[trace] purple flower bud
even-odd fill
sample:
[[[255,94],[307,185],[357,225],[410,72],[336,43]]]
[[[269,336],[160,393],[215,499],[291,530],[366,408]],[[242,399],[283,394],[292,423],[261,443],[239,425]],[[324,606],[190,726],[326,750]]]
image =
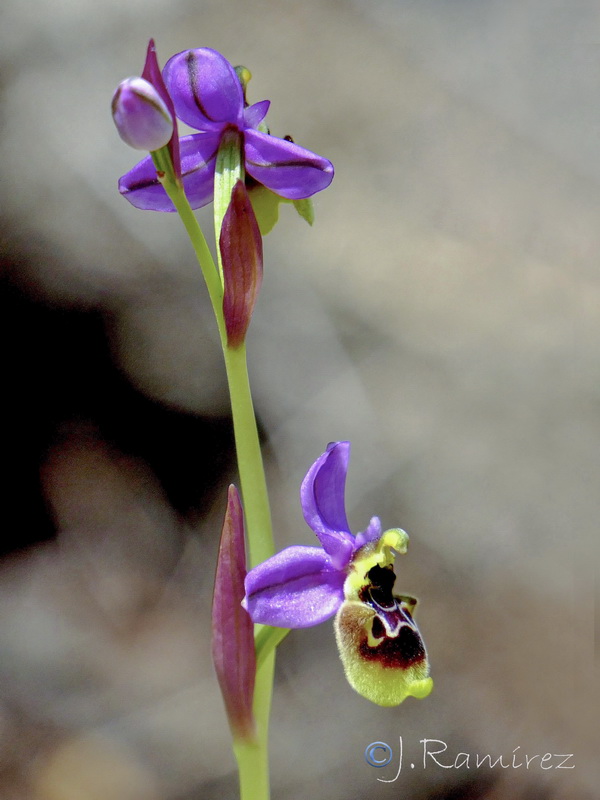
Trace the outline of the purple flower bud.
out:
[[[262,281],[263,267],[262,241],[257,221],[244,184],[240,179],[234,187],[229,206],[223,219],[219,243],[223,267],[224,287],[223,308],[229,348],[239,347],[244,341]]]
[[[242,606],[246,573],[243,513],[240,498],[234,485],[229,487],[227,508],[220,540],[212,608],[212,655],[232,732],[235,739],[252,739],[255,734],[255,724],[252,709],[256,664],[253,624],[247,612]]]
[[[135,149],[154,151],[167,145],[173,133],[173,119],[165,103],[153,85],[140,76],[126,79],[119,84],[112,100],[112,110],[113,118],[119,134],[126,143]]]

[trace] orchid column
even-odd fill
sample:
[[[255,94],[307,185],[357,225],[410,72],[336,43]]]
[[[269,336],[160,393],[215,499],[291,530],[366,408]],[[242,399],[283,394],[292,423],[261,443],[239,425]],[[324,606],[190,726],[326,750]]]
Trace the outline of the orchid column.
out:
[[[333,178],[332,163],[290,141],[271,136],[264,122],[270,101],[248,105],[244,96],[249,73],[244,68],[235,68],[218,52],[205,48],[182,52],[170,58],[161,75],[151,40],[142,77],[126,80],[113,97],[113,116],[122,137],[129,145],[152,152],[119,181],[119,191],[138,209],[179,213],[192,243],[206,282],[219,333],[227,372],[246,525],[249,567],[253,567],[271,557],[274,551],[267,491],[246,363],[246,335],[262,279],[262,234],[275,224],[279,202],[292,202],[303,217],[312,222],[309,196],[327,187]],[[269,793],[267,742],[275,646],[283,631],[256,625],[256,654],[249,645],[253,623],[241,604],[245,571],[243,514],[238,495],[231,489],[223,531],[213,613],[215,630],[213,650],[232,731],[240,775],[241,796],[246,800],[267,800]],[[216,266],[193,211],[213,201],[218,262]],[[178,139],[177,118],[199,132]],[[223,619],[231,619],[231,636],[223,635]]]

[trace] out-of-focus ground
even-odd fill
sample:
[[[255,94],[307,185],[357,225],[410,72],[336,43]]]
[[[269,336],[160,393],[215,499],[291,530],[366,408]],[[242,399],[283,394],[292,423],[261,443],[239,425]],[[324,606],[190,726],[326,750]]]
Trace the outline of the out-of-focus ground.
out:
[[[317,219],[312,231],[285,206],[280,224],[266,240],[265,280],[249,340],[252,380],[264,437],[278,546],[314,542],[301,517],[297,490],[304,473],[329,440],[351,439],[353,452],[347,495],[353,529],[363,529],[372,514],[411,533],[410,553],[398,561],[398,590],[421,597],[419,616],[437,682],[432,697],[390,710],[372,707],[345,684],[330,625],[294,633],[281,647],[271,727],[275,799],[456,798],[582,800],[596,796],[597,694],[594,669],[593,596],[599,510],[600,8],[591,0],[573,3],[538,0],[346,2],[342,0],[53,1],[4,0],[0,14],[0,123],[3,345],[4,559],[0,564],[0,796],[9,800],[204,800],[236,797],[236,782],[227,729],[209,655],[209,613],[214,557],[228,480],[234,479],[222,367],[203,287],[177,218],[133,210],[116,192],[116,179],[137,160],[112,129],[108,101],[119,79],[140,71],[147,39],[155,35],[161,59],[190,46],[212,46],[253,71],[250,100],[271,99],[270,129],[331,158],[337,168],[334,184],[315,203]],[[446,742],[448,766],[460,751],[472,754],[471,769],[421,765],[423,738]],[[391,744],[395,760],[383,770],[367,766],[363,750],[375,740]],[[574,769],[558,769],[558,757],[520,767],[521,755],[573,754]],[[506,769],[473,768],[476,753],[505,757]],[[405,768],[394,783],[397,765],[399,736],[403,736]]]

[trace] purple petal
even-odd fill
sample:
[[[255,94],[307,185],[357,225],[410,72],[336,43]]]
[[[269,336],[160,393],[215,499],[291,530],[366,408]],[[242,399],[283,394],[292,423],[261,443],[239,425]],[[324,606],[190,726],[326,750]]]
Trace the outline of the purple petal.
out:
[[[259,131],[248,129],[245,133],[245,145],[246,169],[251,176],[277,194],[287,199],[299,199],[306,198],[326,188],[332,182],[334,171],[331,162],[289,141],[268,135]]]
[[[215,161],[219,142],[219,134],[196,134],[182,138],[179,142],[180,147],[183,185],[188,199],[192,208],[199,208],[211,202],[213,195]],[[119,190],[127,200],[139,209],[167,212],[175,211],[174,207],[158,179],[152,158],[148,156],[139,163],[119,180]]]
[[[337,442],[329,445],[327,451],[318,458],[308,472],[302,483],[301,490],[301,503],[305,520],[318,537],[326,552],[331,556],[332,562],[336,568],[343,569],[348,563],[355,548],[354,538],[350,532],[345,510],[345,484],[350,452],[350,442]]]
[[[319,624],[334,615],[344,599],[343,586],[345,578],[344,573],[334,569],[329,558],[321,548],[292,545],[251,570],[245,580],[246,596],[244,604],[254,622],[289,628],[301,628]]]
[[[148,45],[146,59],[142,75],[143,78],[153,85],[163,100],[167,107],[171,116],[173,124],[173,132],[168,144],[174,171],[177,178],[181,178],[181,165],[179,147],[179,138],[177,121],[173,102],[166,87],[159,67],[154,40],[151,38]]]
[[[167,88],[173,100],[177,116],[192,127],[204,131],[220,131],[227,122],[243,128],[243,114],[244,104],[242,87],[233,67],[220,53],[208,48],[201,48],[182,52],[172,57],[165,66],[163,74]]]
[[[244,125],[248,128],[257,128],[261,121],[265,118],[270,106],[270,100],[265,100],[256,103],[248,107],[244,111]]]
[[[368,528],[363,532],[357,534],[355,540],[355,548],[358,549],[369,542],[379,539],[381,536],[382,530],[382,526],[379,518],[375,516],[371,518]]]

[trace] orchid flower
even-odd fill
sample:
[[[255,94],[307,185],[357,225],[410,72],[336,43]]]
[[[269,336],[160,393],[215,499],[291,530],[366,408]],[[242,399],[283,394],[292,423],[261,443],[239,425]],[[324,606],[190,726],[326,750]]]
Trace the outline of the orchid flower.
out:
[[[243,85],[235,68],[219,53],[207,47],[180,52],[168,61],[163,71],[163,78],[178,118],[199,132],[180,138],[181,175],[186,196],[192,208],[200,208],[212,200],[215,165],[221,139],[227,130],[235,129],[241,134],[246,173],[256,182],[266,187],[280,197],[291,201],[307,198],[327,187],[333,179],[333,166],[329,161],[297,145],[293,141],[270,136],[263,121],[271,104],[267,99],[246,107]],[[175,211],[174,207],[158,179],[152,156],[148,156],[119,180],[119,191],[135,206],[144,210]]]
[[[403,554],[407,550],[408,535],[400,529],[382,530],[380,519],[373,517],[365,531],[354,535],[350,532],[345,509],[345,486],[350,450],[349,442],[337,442],[329,445],[308,471],[301,488],[301,503],[305,520],[323,547],[291,546],[250,570],[245,581],[246,593],[243,604],[254,622],[285,628],[302,628],[318,624],[335,615],[335,628],[338,647],[348,680],[356,691],[379,705],[390,706],[399,705],[407,696],[426,697],[433,687],[425,646],[413,618],[416,600],[410,596],[393,594],[395,552]]]

